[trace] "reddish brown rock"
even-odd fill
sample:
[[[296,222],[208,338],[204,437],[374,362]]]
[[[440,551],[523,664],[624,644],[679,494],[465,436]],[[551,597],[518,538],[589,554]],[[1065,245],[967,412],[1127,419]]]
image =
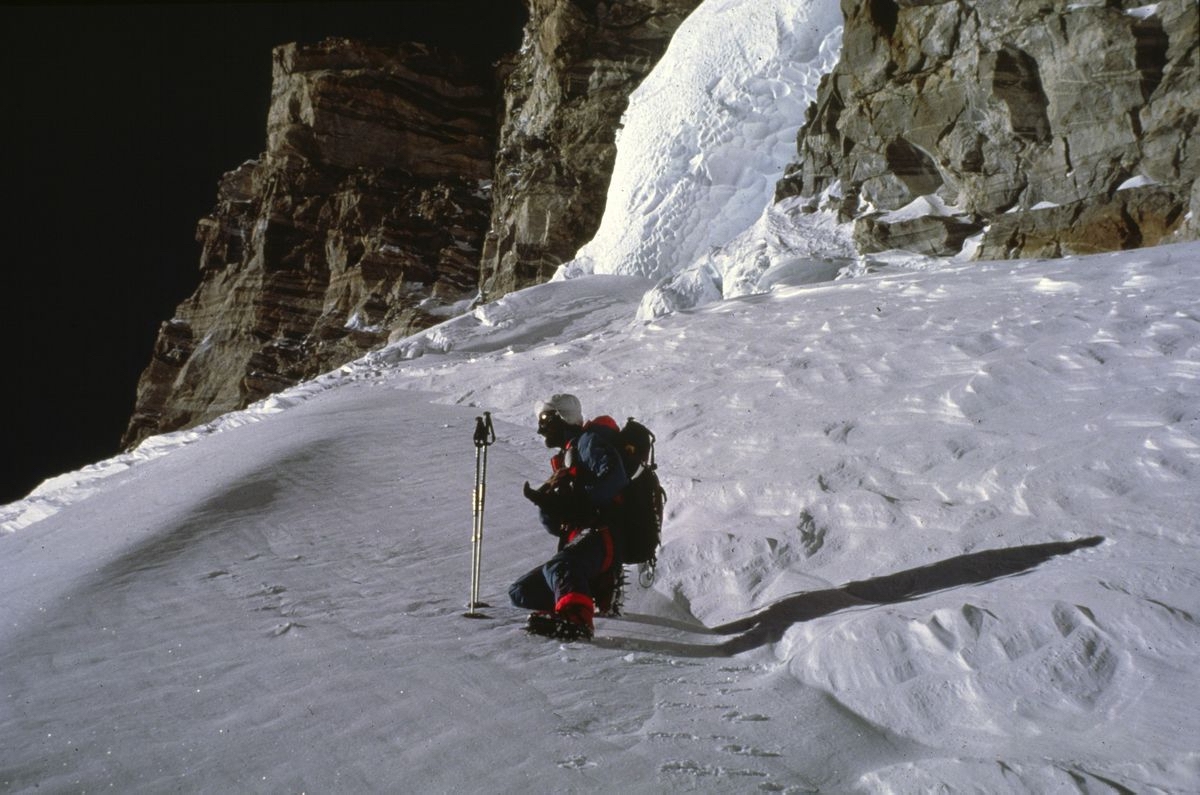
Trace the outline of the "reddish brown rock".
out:
[[[347,362],[380,345],[392,334],[417,330],[437,321],[446,307],[476,296],[479,258],[490,209],[488,193],[496,133],[497,79],[492,73],[480,74],[451,56],[420,45],[378,46],[339,40],[308,46],[289,45],[276,49],[267,153],[227,174],[219,186],[217,207],[199,223],[201,284],[162,328],[150,364],[139,382],[137,405],[123,443],[131,446],[147,436],[203,422]]]

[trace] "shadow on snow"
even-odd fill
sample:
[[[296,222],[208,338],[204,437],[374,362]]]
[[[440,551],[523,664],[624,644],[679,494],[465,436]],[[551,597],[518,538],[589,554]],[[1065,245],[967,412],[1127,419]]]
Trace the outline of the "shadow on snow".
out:
[[[602,647],[661,653],[687,657],[729,657],[780,641],[790,626],[855,607],[899,603],[949,588],[982,583],[1024,573],[1055,557],[1100,544],[1105,539],[1096,536],[1071,541],[1055,542],[964,554],[947,560],[822,591],[803,592],[782,598],[753,615],[711,628],[650,616],[628,615],[630,620],[710,635],[734,635],[729,639],[715,643],[688,643],[616,637],[597,637],[594,644]]]

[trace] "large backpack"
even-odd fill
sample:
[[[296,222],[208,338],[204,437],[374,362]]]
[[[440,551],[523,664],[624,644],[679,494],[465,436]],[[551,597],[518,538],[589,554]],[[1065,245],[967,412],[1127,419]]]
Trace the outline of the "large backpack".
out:
[[[661,542],[661,532],[665,505],[667,496],[657,476],[654,446],[655,436],[647,427],[630,417],[618,434],[623,463],[630,481],[621,494],[620,527],[623,564],[647,564],[652,579],[658,548]]]

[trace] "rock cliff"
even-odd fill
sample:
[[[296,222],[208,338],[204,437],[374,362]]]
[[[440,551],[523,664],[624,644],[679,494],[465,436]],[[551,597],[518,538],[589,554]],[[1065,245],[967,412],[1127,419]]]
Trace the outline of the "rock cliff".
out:
[[[600,223],[616,154],[615,139],[629,96],[664,53],[674,32],[701,0],[640,0],[608,3],[583,0],[529,0],[530,18],[522,53],[506,85],[504,121],[497,156],[493,211],[481,265],[481,284],[487,299],[546,280],[592,238]]]
[[[428,326],[447,305],[470,300],[477,292],[478,261],[490,210],[487,188],[492,173],[498,94],[495,74],[481,75],[451,55],[422,45],[379,46],[334,39],[317,45],[276,48],[266,154],[225,175],[219,187],[216,209],[199,223],[201,283],[161,329],[150,362],[139,383],[136,407],[123,443],[129,446],[152,434],[197,424],[340,365],[385,342],[389,334]]]
[[[122,443],[128,447],[153,434],[195,425],[345,363],[388,341],[436,322],[486,292],[488,298],[544,280],[590,238],[600,221],[615,153],[614,138],[629,96],[665,50],[675,29],[700,0],[526,0],[529,12],[523,47],[483,75],[448,54],[417,45],[377,46],[341,40],[310,46],[287,45],[276,51],[266,153],[223,177],[215,210],[199,223],[201,285],[161,329],[149,366],[140,379],[135,411]]]
[[[334,367],[469,305],[545,279],[589,241],[599,225],[615,157],[615,139],[629,95],[664,53],[674,31],[701,0],[525,0],[530,15],[521,49],[490,69],[471,68],[452,54],[417,45],[378,46],[339,40],[277,49],[266,153],[224,176],[215,208],[199,225],[201,284],[160,332],[124,443],[129,446],[152,434],[195,425]],[[974,238],[983,257],[1048,256],[1130,247],[1200,235],[1199,166],[1196,0],[994,0],[841,0],[846,25],[841,64],[826,78],[799,137],[797,161],[777,187],[777,198],[801,196],[856,220],[856,243],[866,252],[895,248],[950,255]]]
[[[842,0],[846,20],[841,64],[827,77],[799,137],[799,158],[777,190],[777,197],[803,196],[834,203],[847,218],[856,218],[856,242],[866,252],[903,248],[931,254],[956,254],[968,238],[986,229],[979,252],[981,257],[1054,256],[1151,245],[1198,234],[1187,213],[1200,202],[1194,190],[1200,169],[1200,141],[1195,136],[1200,105],[1197,6],[1194,0],[1165,0],[1151,5],[1137,0],[998,0],[968,4],[957,0]]]

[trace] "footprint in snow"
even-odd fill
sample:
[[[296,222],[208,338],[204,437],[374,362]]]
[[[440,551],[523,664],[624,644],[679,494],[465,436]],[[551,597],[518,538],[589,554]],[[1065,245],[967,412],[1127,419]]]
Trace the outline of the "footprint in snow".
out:
[[[597,763],[591,761],[585,756],[578,756],[560,760],[557,764],[558,767],[566,769],[574,769],[576,770],[597,767]]]
[[[737,745],[725,745],[721,750],[735,755],[765,758],[771,758],[783,756],[782,754],[775,752],[763,750],[749,746]]]
[[[283,624],[278,625],[271,630],[269,634],[274,637],[280,637],[289,633],[293,630],[298,630],[305,627],[303,623],[289,621]]]
[[[800,533],[802,543],[806,557],[811,557],[821,550],[824,544],[826,533],[826,529],[816,523],[815,518],[806,510],[802,510],[797,527]]]
[[[722,718],[727,721],[738,722],[762,722],[771,720],[768,716],[760,714],[750,714],[742,713],[739,711],[735,710],[722,715]]]
[[[745,769],[734,769],[703,764],[693,760],[677,760],[667,762],[660,766],[660,772],[671,774],[683,774],[695,777],[744,777],[767,778],[768,774],[760,771]]]

